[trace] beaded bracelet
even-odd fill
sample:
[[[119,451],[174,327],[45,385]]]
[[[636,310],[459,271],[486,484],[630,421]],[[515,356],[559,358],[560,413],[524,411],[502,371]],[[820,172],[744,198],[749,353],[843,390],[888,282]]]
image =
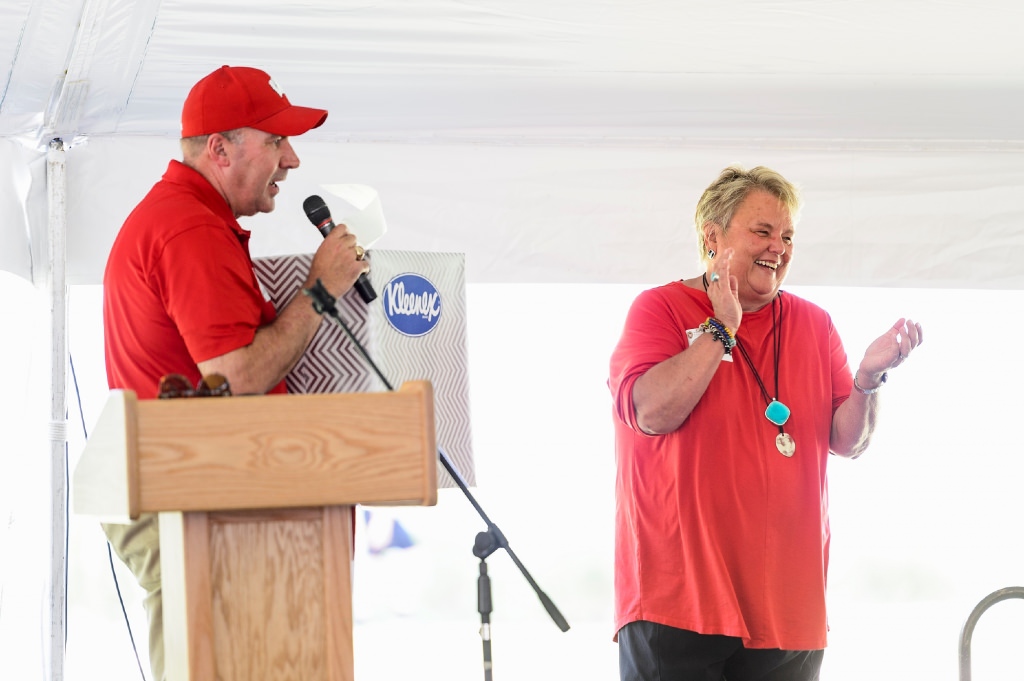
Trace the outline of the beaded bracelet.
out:
[[[736,345],[735,337],[732,331],[720,321],[710,316],[705,323],[713,326],[716,328],[729,339],[729,346],[732,347]]]
[[[732,348],[736,346],[736,341],[730,329],[713,317],[709,317],[700,327],[702,331],[711,334],[714,339],[722,343],[724,347],[726,355],[731,355]]]

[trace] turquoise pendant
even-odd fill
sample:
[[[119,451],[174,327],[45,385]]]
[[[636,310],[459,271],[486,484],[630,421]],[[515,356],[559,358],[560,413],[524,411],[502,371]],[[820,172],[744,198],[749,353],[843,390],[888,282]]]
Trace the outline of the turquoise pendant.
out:
[[[765,411],[765,417],[772,423],[778,426],[785,425],[791,414],[791,410],[784,404],[774,399],[767,407]]]

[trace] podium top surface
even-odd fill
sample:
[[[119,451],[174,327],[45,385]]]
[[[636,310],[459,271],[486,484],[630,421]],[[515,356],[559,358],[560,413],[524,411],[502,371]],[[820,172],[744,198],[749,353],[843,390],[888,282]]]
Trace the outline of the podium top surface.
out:
[[[113,391],[73,474],[74,512],[122,523],[145,512],[304,507],[364,503],[430,505],[436,503],[437,459],[432,390],[429,382],[413,380],[394,392],[255,396],[138,400],[132,391]]]

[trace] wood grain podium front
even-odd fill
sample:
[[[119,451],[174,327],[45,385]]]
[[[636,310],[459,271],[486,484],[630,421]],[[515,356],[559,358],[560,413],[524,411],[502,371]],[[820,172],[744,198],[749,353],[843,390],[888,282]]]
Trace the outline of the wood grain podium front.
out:
[[[429,505],[436,504],[436,446],[431,385],[423,381],[407,383],[393,393],[252,396],[139,401],[131,391],[113,391],[76,468],[73,486],[75,512],[110,522],[126,522],[144,513],[160,513],[165,655],[168,681],[350,681],[353,677],[351,574],[354,503]]]

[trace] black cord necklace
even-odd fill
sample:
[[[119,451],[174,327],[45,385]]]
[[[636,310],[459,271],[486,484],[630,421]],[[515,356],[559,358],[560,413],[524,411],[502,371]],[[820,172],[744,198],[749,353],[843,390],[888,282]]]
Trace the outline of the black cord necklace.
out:
[[[773,324],[772,329],[774,358],[774,379],[775,397],[769,394],[762,379],[750,358],[737,333],[736,340],[736,346],[756,380],[767,406],[764,414],[767,420],[779,427],[779,433],[776,437],[776,445],[779,452],[787,457],[792,457],[795,452],[795,442],[790,434],[785,432],[783,427],[791,415],[790,408],[779,400],[779,369],[780,359],[781,329],[783,318],[782,292],[780,290],[772,300],[772,308]],[[706,292],[708,287],[706,273],[701,278]],[[776,301],[778,301],[779,311],[776,320]]]

